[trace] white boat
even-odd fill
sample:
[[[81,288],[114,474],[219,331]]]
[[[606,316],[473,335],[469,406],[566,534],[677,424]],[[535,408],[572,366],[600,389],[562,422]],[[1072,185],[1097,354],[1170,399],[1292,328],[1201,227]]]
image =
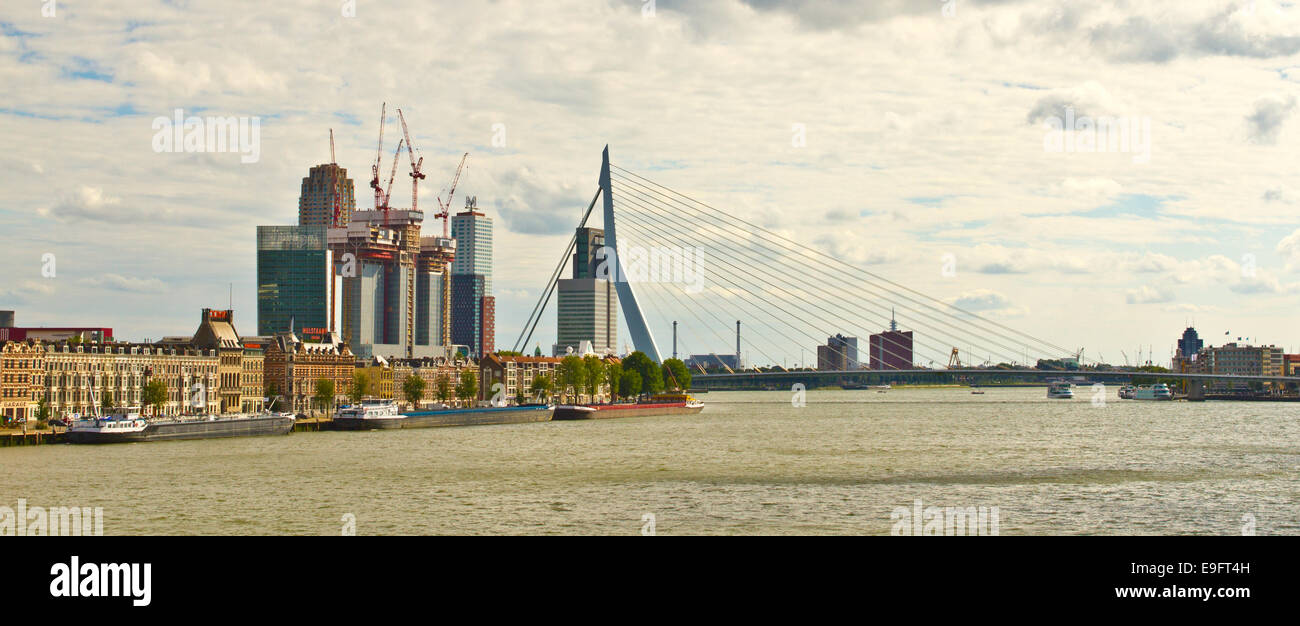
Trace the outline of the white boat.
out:
[[[1074,395],[1069,382],[1052,382],[1047,391],[1047,397],[1051,399],[1073,399]]]
[[[1136,387],[1132,385],[1127,385],[1120,388],[1118,392],[1118,397],[1121,399],[1135,399]]]
[[[398,420],[405,418],[400,413],[396,401],[389,399],[380,399],[376,400],[363,400],[361,403],[342,407],[337,410],[334,417],[335,420],[365,420],[369,421]]]
[[[1139,400],[1172,400],[1173,396],[1172,392],[1167,385],[1160,383],[1149,386],[1140,386],[1135,391],[1134,399]]]

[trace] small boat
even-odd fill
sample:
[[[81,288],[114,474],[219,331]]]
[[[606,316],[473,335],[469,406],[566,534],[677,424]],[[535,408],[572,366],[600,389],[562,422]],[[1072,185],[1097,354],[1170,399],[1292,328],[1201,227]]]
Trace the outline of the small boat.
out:
[[[1062,381],[1057,381],[1050,384],[1047,391],[1047,397],[1050,399],[1073,399],[1074,395],[1070,383]]]
[[[1118,392],[1118,397],[1121,399],[1134,399],[1136,394],[1136,387],[1132,385],[1127,385],[1120,388]]]
[[[985,391],[976,389],[973,389],[971,392],[972,395],[985,395]]]
[[[1136,388],[1134,398],[1136,400],[1146,400],[1167,401],[1173,399],[1173,395],[1168,386],[1162,383],[1158,383],[1150,386],[1141,386]]]
[[[578,404],[556,406],[553,419],[558,420],[571,420],[604,419],[622,417],[691,414],[701,413],[704,403],[684,393],[666,393],[641,397],[636,403],[606,404]]]

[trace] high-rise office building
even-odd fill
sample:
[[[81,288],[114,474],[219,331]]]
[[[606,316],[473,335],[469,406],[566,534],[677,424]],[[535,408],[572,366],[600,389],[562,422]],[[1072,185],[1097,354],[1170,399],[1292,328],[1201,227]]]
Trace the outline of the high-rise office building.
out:
[[[492,230],[492,219],[477,209],[475,197],[466,199],[466,209],[452,216],[450,233],[455,242],[455,257],[451,267],[451,344],[468,346],[471,357],[479,358],[495,351],[495,301],[492,295],[493,253]]]
[[[575,251],[572,260],[571,278],[557,280],[557,339],[553,349],[553,355],[563,356],[570,348],[577,352],[584,341],[590,342],[594,353],[617,354],[618,296],[612,281],[597,278],[599,265],[603,260],[598,252],[604,245],[604,230],[584,227],[577,229]]]
[[[347,175],[347,170],[332,163],[312,167],[307,177],[303,178],[299,203],[299,225],[310,225],[346,227],[356,206],[354,192],[354,183]],[[334,214],[336,193],[337,193],[339,214],[336,221]]]
[[[905,369],[910,369],[914,368],[913,331],[899,331],[896,320],[891,315],[890,330],[871,335],[869,339],[869,368],[875,370],[888,369],[892,370]]]
[[[826,345],[818,346],[817,352],[818,360],[817,369],[835,371],[860,369],[861,365],[858,354],[858,338],[838,334],[829,338]]]
[[[269,335],[284,331],[300,332],[302,328],[334,328],[333,283],[333,256],[327,245],[327,228],[322,225],[309,226],[257,226],[257,261],[258,335]]]
[[[1177,342],[1179,355],[1193,360],[1195,357],[1204,346],[1204,342],[1193,327],[1187,327],[1184,332],[1181,339]]]

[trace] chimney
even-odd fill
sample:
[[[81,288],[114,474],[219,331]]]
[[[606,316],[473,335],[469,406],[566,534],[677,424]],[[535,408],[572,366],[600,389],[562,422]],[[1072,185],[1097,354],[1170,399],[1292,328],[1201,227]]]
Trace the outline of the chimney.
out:
[[[740,370],[741,364],[741,321],[737,319],[736,324],[736,368]]]

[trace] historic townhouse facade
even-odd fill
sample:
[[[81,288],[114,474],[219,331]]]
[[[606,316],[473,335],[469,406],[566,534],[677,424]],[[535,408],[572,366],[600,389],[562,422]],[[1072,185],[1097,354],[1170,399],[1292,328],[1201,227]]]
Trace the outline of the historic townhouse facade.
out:
[[[44,393],[45,366],[44,349],[39,341],[0,341],[0,425],[11,425],[21,420],[36,422],[39,402]]]

